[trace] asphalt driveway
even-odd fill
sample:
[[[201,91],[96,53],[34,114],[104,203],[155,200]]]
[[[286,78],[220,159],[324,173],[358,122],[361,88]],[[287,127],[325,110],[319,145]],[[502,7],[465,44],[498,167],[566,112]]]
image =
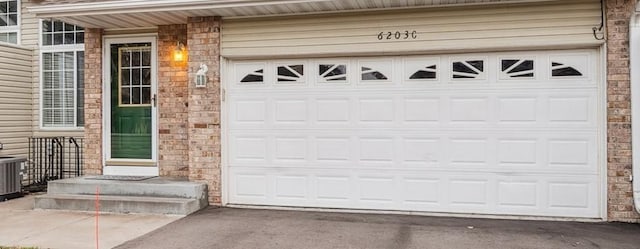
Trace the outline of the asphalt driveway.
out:
[[[252,249],[257,248],[368,248],[418,248],[439,249],[474,248],[472,249],[492,248],[610,248],[614,249],[640,248],[640,224],[526,221],[428,217],[420,216],[332,213],[220,208],[210,207],[117,247],[121,249],[130,248],[191,248],[195,249],[220,248]]]

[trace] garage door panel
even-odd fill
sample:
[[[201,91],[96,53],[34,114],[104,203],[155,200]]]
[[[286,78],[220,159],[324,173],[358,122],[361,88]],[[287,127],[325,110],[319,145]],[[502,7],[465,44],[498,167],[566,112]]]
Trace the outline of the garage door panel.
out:
[[[394,141],[393,137],[358,137],[359,143],[359,155],[358,160],[360,164],[393,164],[396,156]]]
[[[294,132],[261,130],[250,133],[241,132],[229,134],[230,162],[235,167],[268,167],[273,168],[298,166],[318,169],[336,167],[359,169],[371,167],[375,168],[408,169],[474,170],[527,173],[545,173],[598,174],[597,161],[597,135],[583,132],[554,132],[538,131],[525,134],[518,131],[507,132],[503,131],[433,131],[427,132],[382,130],[373,132],[363,132],[355,130],[343,130],[330,132],[312,131],[298,131]]]
[[[446,212],[463,213],[468,212],[492,214],[565,216],[569,214],[574,217],[591,217],[598,214],[598,201],[591,193],[597,190],[594,176],[566,176],[560,177],[536,175],[511,176],[496,174],[458,173],[454,175],[443,172],[428,173],[416,172],[406,173],[391,177],[385,176],[383,172],[355,173],[351,170],[283,170],[279,173],[270,173],[260,170],[231,170],[231,180],[235,182],[229,194],[241,203],[246,202],[262,205],[280,205],[289,206],[369,209],[373,204],[379,209],[392,210]]]
[[[232,144],[234,144],[230,146],[231,153],[233,157],[234,162],[242,162],[242,161],[255,163],[256,162],[267,162],[267,150],[268,138],[261,136],[238,136],[233,138]]]
[[[449,107],[450,112],[449,115],[450,119],[449,122],[453,124],[468,124],[473,123],[474,126],[478,124],[484,124],[488,123],[489,119],[489,99],[485,97],[453,97],[449,99]]]
[[[325,125],[323,124],[334,125],[346,125],[350,122],[352,113],[351,109],[352,105],[350,104],[351,100],[347,97],[339,98],[325,98],[319,96],[314,101],[316,108],[316,116],[315,118],[316,124]]]
[[[391,204],[395,202],[395,195],[398,191],[396,189],[394,177],[382,176],[368,176],[358,176],[356,182],[357,182],[358,190],[357,197],[358,195],[358,201],[361,202],[382,205],[387,205]]]
[[[424,208],[441,206],[445,196],[442,196],[443,180],[439,178],[429,177],[421,177],[415,176],[413,177],[407,177],[403,178],[402,183],[401,195],[402,205],[405,205],[409,207],[419,207]]]
[[[230,121],[234,128],[267,128],[271,129],[286,128],[387,128],[402,129],[427,127],[466,128],[509,128],[532,129],[597,129],[597,123],[597,96],[592,90],[584,91],[571,90],[561,95],[559,90],[543,93],[539,91],[527,90],[533,92],[529,94],[517,94],[523,90],[510,90],[503,93],[495,93],[482,95],[444,92],[438,95],[432,92],[419,96],[401,92],[395,97],[385,97],[378,94],[361,94],[356,97],[325,97],[334,93],[314,93],[305,98],[292,98],[287,94],[274,94],[269,98],[250,97],[252,94],[242,94],[247,97],[231,97]]]
[[[395,106],[393,98],[379,98],[360,98],[358,101],[358,110],[359,116],[358,123],[387,123],[395,121]]]
[[[306,162],[308,159],[308,151],[307,147],[308,141],[307,137],[278,137],[274,138],[275,146],[274,161],[279,162]]]
[[[449,141],[447,150],[449,153],[449,157],[448,164],[454,167],[463,166],[488,166],[489,152],[488,140],[483,138],[457,136],[448,139]]]
[[[437,137],[429,137],[411,136],[409,137],[401,137],[402,143],[402,151],[399,155],[403,164],[416,167],[433,167],[438,165],[442,159],[441,138]]]
[[[537,96],[528,96],[501,96],[497,97],[497,119],[500,124],[512,125],[514,124],[527,125],[536,125],[540,116],[538,113],[539,105],[539,100]]]
[[[320,174],[322,175],[317,176],[315,181],[317,184],[315,188],[316,195],[318,200],[323,201],[334,202],[334,205],[341,205],[338,203],[342,203],[342,205],[348,205],[352,197],[350,192],[352,191],[352,181],[349,175],[324,175]]]
[[[525,179],[517,181],[506,179],[499,179],[497,185],[498,196],[497,205],[500,207],[507,209],[534,209],[539,208],[541,200],[539,192],[541,192],[540,183],[536,180],[527,180]]]
[[[598,197],[592,193],[599,191],[594,177],[573,178],[565,177],[563,178],[551,178],[548,182],[548,192],[547,199],[549,209],[559,212],[567,211],[575,212],[578,214],[586,215],[591,214],[592,216],[595,212],[594,206],[598,207]]]
[[[228,201],[234,204],[243,204],[439,212],[578,217],[600,217],[601,160],[603,156],[602,125],[602,87],[598,85],[596,52],[590,50],[519,52],[460,55],[318,59],[231,62],[232,77],[227,84],[227,115],[226,142],[229,149],[225,157],[229,184]]]
[[[315,161],[322,163],[338,163],[340,162],[347,163],[352,160],[352,153],[351,138],[346,135],[342,137],[334,136],[328,137],[324,137],[320,136],[316,138],[315,143]]]
[[[596,112],[591,111],[595,109],[595,96],[586,94],[581,96],[577,95],[569,96],[550,96],[548,100],[548,119],[551,124],[561,124],[577,126],[581,124],[586,125],[593,124],[595,120],[595,116]]]
[[[497,160],[498,166],[511,167],[534,167],[538,164],[540,156],[538,155],[539,147],[542,146],[537,138],[502,138],[497,141],[498,145]]]
[[[234,183],[234,189],[235,195],[241,198],[246,198],[267,199],[267,177],[263,174],[239,174],[235,176]]]
[[[412,96],[407,96],[403,98],[404,106],[401,107],[403,111],[403,124],[412,123],[419,123],[416,125],[422,125],[430,123],[437,123],[441,120],[440,113],[440,98],[435,96],[431,97],[418,96],[410,97]]]
[[[283,98],[273,100],[273,114],[274,116],[273,121],[274,125],[306,125],[309,119],[308,114],[308,99],[293,99]]]
[[[232,124],[237,125],[251,125],[262,126],[266,125],[267,121],[266,111],[267,102],[266,98],[238,98],[232,100],[234,104],[230,106],[230,120]]]
[[[278,199],[286,199],[305,200],[309,194],[309,191],[307,186],[309,181],[308,177],[304,175],[283,175],[281,176],[275,176],[275,190],[274,197]]]
[[[454,178],[450,180],[448,185],[450,204],[452,206],[459,206],[463,209],[470,208],[474,208],[483,209],[489,205],[489,181],[485,179],[487,177],[481,176],[476,179],[468,178]]]

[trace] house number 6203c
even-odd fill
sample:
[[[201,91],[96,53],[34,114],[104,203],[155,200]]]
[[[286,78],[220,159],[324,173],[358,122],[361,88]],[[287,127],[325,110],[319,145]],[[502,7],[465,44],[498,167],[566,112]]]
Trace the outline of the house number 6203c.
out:
[[[381,32],[377,35],[378,40],[402,40],[413,39],[417,39],[417,31],[413,30],[413,31],[404,30],[406,31],[385,32]]]

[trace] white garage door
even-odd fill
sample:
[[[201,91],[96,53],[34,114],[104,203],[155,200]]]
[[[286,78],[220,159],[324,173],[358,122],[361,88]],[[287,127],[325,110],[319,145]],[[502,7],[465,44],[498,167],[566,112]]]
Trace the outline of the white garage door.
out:
[[[424,56],[308,59],[267,61],[229,61],[226,82],[227,93],[225,117],[226,175],[228,203],[236,204],[465,213],[578,217],[600,217],[601,195],[602,121],[603,115],[597,51],[593,50],[554,51]]]

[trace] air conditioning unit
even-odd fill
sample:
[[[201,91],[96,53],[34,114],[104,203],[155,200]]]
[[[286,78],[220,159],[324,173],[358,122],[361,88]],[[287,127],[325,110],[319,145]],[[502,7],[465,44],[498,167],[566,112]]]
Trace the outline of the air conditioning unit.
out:
[[[11,157],[0,157],[0,202],[8,199],[15,198],[21,196],[21,167],[25,160],[26,159]]]

